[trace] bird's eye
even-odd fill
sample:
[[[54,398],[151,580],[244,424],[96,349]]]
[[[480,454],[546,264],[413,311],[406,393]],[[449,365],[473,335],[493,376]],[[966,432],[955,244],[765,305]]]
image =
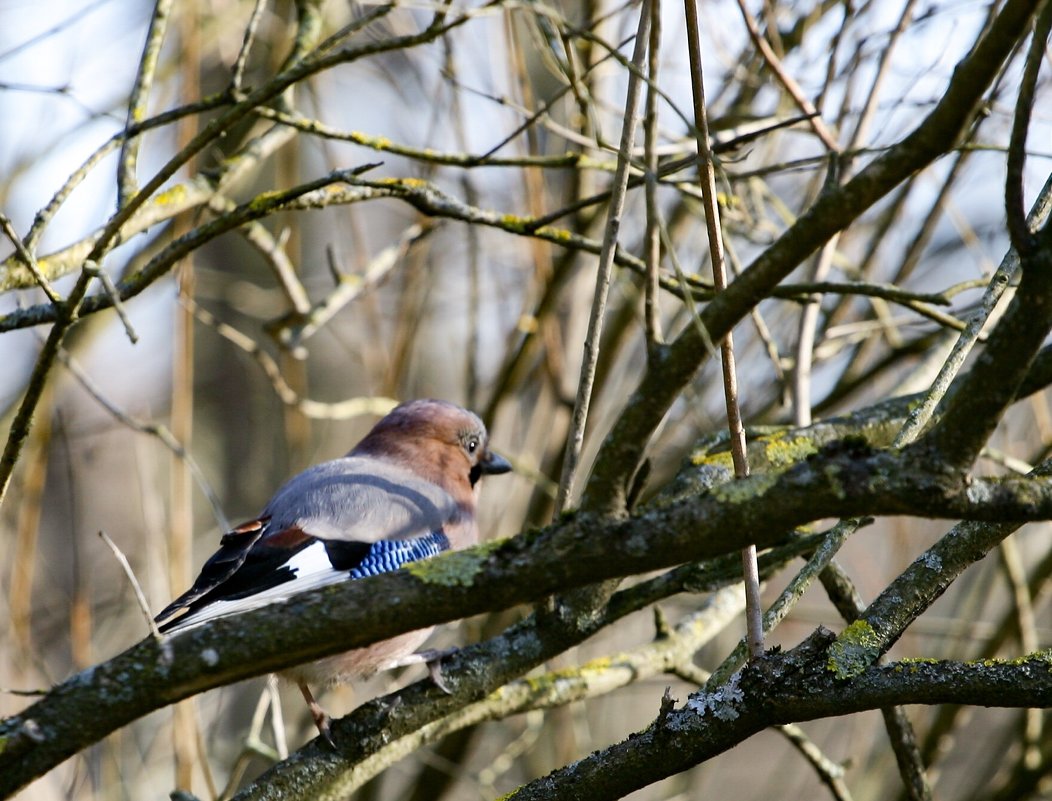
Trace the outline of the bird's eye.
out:
[[[479,440],[476,438],[472,438],[467,441],[466,445],[467,451],[471,454],[475,453],[479,446]]]

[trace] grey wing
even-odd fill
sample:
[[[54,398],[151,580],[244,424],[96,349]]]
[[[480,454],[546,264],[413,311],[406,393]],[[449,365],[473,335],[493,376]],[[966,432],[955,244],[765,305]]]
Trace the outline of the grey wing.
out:
[[[271,516],[271,530],[298,528],[312,536],[324,539],[370,543],[390,539],[407,539],[438,531],[457,517],[457,505],[451,496],[439,487],[407,470],[385,462],[365,457],[346,457],[317,465],[295,476],[279,489],[267,505],[262,516]]]
[[[162,621],[185,609],[184,615],[166,622],[162,630],[174,633],[217,618],[282,601],[302,591],[401,568],[405,563],[433,556],[451,546],[445,528],[459,518],[457,505],[444,490],[404,469],[368,458],[348,457],[312,467],[284,484],[270,501],[259,519],[225,536],[224,546],[206,565],[194,586],[159,615]]]

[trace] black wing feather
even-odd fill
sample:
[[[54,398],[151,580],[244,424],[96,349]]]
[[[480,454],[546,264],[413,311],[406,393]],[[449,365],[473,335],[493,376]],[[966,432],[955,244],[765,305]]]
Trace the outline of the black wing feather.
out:
[[[154,619],[158,622],[167,621],[159,628],[163,632],[177,625],[182,618],[218,601],[232,601],[248,597],[296,579],[296,571],[286,564],[292,557],[318,540],[296,529],[268,536],[263,543],[259,541],[265,525],[247,532],[244,526],[223,536],[219,550],[206,562],[193,586],[168,606]],[[336,571],[350,571],[362,564],[370,554],[373,543],[352,541],[322,540],[329,562]],[[168,618],[185,609],[185,614],[173,620]]]
[[[247,559],[250,553],[265,531],[268,519],[260,519],[242,525],[222,536],[220,549],[208,559],[191,588],[173,601],[154,618],[159,623],[169,618],[180,610],[186,608],[234,575]]]

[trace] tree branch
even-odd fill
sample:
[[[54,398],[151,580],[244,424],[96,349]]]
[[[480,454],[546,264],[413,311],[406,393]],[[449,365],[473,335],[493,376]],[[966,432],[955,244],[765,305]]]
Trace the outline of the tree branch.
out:
[[[949,150],[973,119],[974,112],[1003,62],[1012,52],[1039,3],[1035,0],[1009,0],[994,21],[956,68],[952,79],[938,104],[913,132],[881,155],[840,188],[821,195],[812,207],[772,244],[738,278],[703,310],[702,319],[712,341],[718,341],[786,276],[834,234],[844,229],[896,186]],[[668,350],[666,358],[650,365],[605,441],[585,493],[615,511],[623,509],[629,482],[635,473],[648,440],[672,404],[706,358],[708,352],[695,327],[688,327]]]
[[[889,514],[995,521],[1052,520],[1052,481],[1030,478],[966,481],[925,460],[871,449],[861,442],[847,442],[829,447],[777,473],[757,474],[694,496],[645,509],[629,519],[613,522],[584,514],[564,519],[546,529],[420,563],[407,570],[297,595],[286,603],[196,628],[162,642],[143,641],[112,660],[72,677],[32,707],[0,724],[0,793],[9,793],[92,742],[143,714],[204,690],[387,638],[395,634],[543,598],[558,591],[737,551],[750,540],[763,549],[780,541],[791,527],[821,518]],[[382,606],[369,602],[377,597],[388,599]]]
[[[831,634],[822,630],[789,653],[768,655],[744,668],[731,688],[692,695],[684,707],[659,716],[646,730],[530,784],[505,797],[517,801],[568,799],[591,801],[613,799],[684,770],[725,751],[772,724],[797,722],[902,704],[965,703],[975,705],[1009,707],[1052,706],[1052,659],[1047,651],[1016,662],[964,663],[945,661],[901,662],[870,668],[850,682],[839,681],[826,669],[825,656]]]

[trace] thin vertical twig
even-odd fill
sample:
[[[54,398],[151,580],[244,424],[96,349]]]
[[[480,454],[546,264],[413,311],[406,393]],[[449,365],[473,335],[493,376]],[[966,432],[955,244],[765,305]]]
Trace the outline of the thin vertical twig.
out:
[[[192,579],[192,548],[193,526],[192,475],[189,466],[184,460],[173,458],[171,465],[171,503],[169,511],[169,583],[173,594],[189,586]],[[171,401],[171,431],[176,441],[189,448],[192,442],[194,389],[194,318],[183,302],[175,309]],[[198,717],[194,700],[188,699],[173,706],[173,752],[176,788],[191,791],[195,763],[201,755],[197,748]],[[188,99],[197,95],[199,62],[198,5],[190,3],[179,21],[180,44],[185,57],[181,60],[182,86]],[[177,273],[178,297],[192,299],[195,293],[194,258],[192,252],[183,261]],[[194,138],[194,121],[184,120],[177,128],[178,146],[183,147]],[[186,213],[176,218],[174,236],[180,236],[190,224]],[[192,156],[186,163],[193,170],[195,160]]]
[[[555,515],[560,514],[566,507],[572,494],[582,448],[595,374],[611,276],[627,189],[632,150],[634,145],[641,89],[642,66],[648,43],[650,22],[650,0],[646,1],[641,9],[632,59],[634,69],[630,71],[621,137],[605,232],[598,263],[596,287],[585,340],[580,376],[556,502]]]
[[[171,502],[169,528],[169,580],[172,592],[181,592],[192,580],[192,531],[193,521],[190,465],[174,456],[171,467]],[[192,439],[193,423],[193,385],[194,319],[185,302],[177,307],[172,389],[171,430],[176,441],[188,446]],[[176,787],[190,791],[196,751],[196,712],[193,698],[174,705],[174,753],[176,765]],[[192,255],[182,264],[178,280],[180,297],[192,298],[194,281]]]
[[[811,381],[815,340],[821,303],[819,295],[812,295],[801,311],[798,327],[796,354],[791,379],[794,422],[798,427],[808,427],[812,421]],[[840,237],[839,233],[833,235],[821,249],[814,263],[814,268],[809,278],[812,282],[822,282],[828,277]]]
[[[1028,223],[1024,201],[1024,171],[1026,156],[1026,144],[1033,107],[1038,75],[1046,53],[1047,44],[1052,26],[1052,4],[1046,4],[1035,23],[1032,39],[1025,59],[1023,74],[1017,99],[1007,155],[1005,186],[1005,206],[1008,230],[1013,248],[1021,255],[1026,255],[1035,245],[1033,229]]]
[[[814,769],[818,777],[830,792],[834,801],[851,801],[852,795],[844,779],[845,770],[843,766],[826,756],[816,744],[807,736],[802,727],[795,724],[785,724],[777,728],[798,751]]]
[[[131,344],[137,344],[139,340],[138,335],[125,308],[119,292],[108,272],[96,262],[90,260],[85,262],[83,270],[97,278],[102,285],[104,291],[109,296],[119,319]]]
[[[70,568],[68,630],[70,653],[73,664],[79,669],[88,668],[94,661],[94,649],[95,609],[91,602],[94,579],[94,573],[84,552],[82,539],[71,529],[68,533]],[[70,429],[60,407],[56,407],[55,415],[57,439],[63,457],[60,462],[64,474],[68,521],[70,525],[77,519],[78,504],[83,474],[76,463],[70,440]],[[80,760],[90,765],[90,758],[81,751]]]
[[[284,760],[288,758],[289,754],[279,688],[278,679],[275,674],[271,674],[267,677],[266,692],[269,699],[269,704],[271,712],[271,729],[279,759]]]
[[[173,0],[157,0],[149,25],[143,52],[139,62],[139,67],[129,103],[126,121],[126,129],[145,119],[148,101],[156,72],[159,56],[165,37],[171,12],[174,4]],[[122,207],[138,190],[135,175],[141,138],[136,136],[129,136],[122,142],[117,171],[118,208]]]
[[[246,27],[242,43],[232,71],[231,88],[235,95],[242,91],[243,79],[250,51],[266,4],[266,0],[256,0],[248,23]]]
[[[915,0],[909,0],[901,13],[898,23],[882,53],[865,105],[848,143],[845,148],[834,147],[828,182],[837,184],[845,179],[852,154],[859,148],[868,131],[875,113],[882,83],[888,72],[895,46],[907,28],[912,15]],[[801,427],[809,426],[812,422],[811,397],[811,380],[815,341],[820,307],[818,296],[809,300],[800,313],[795,364],[792,376],[792,388],[795,424]],[[830,272],[840,237],[837,233],[824,245],[815,261],[810,280],[817,282],[824,280]]]
[[[710,147],[703,81],[703,71],[697,10],[694,0],[685,0],[684,4],[695,118],[695,129],[699,158],[698,163],[715,292],[726,290],[727,283],[721,227],[716,194],[714,160]],[[745,434],[740,411],[732,333],[728,331],[720,345],[729,433],[735,475],[738,479],[748,477],[749,469],[746,454]],[[763,655],[764,641],[758,567],[755,546],[751,545],[741,551],[746,595],[747,640],[750,657],[755,658]]]
[[[647,273],[645,284],[644,305],[645,328],[648,353],[652,353],[662,342],[659,304],[659,274],[661,259],[661,240],[659,226],[659,208],[657,200],[658,160],[657,154],[658,134],[658,94],[656,90],[660,63],[660,39],[661,35],[660,0],[651,0],[651,24],[648,57],[648,84],[644,120],[646,178],[645,185],[646,220],[645,243],[645,254]]]

